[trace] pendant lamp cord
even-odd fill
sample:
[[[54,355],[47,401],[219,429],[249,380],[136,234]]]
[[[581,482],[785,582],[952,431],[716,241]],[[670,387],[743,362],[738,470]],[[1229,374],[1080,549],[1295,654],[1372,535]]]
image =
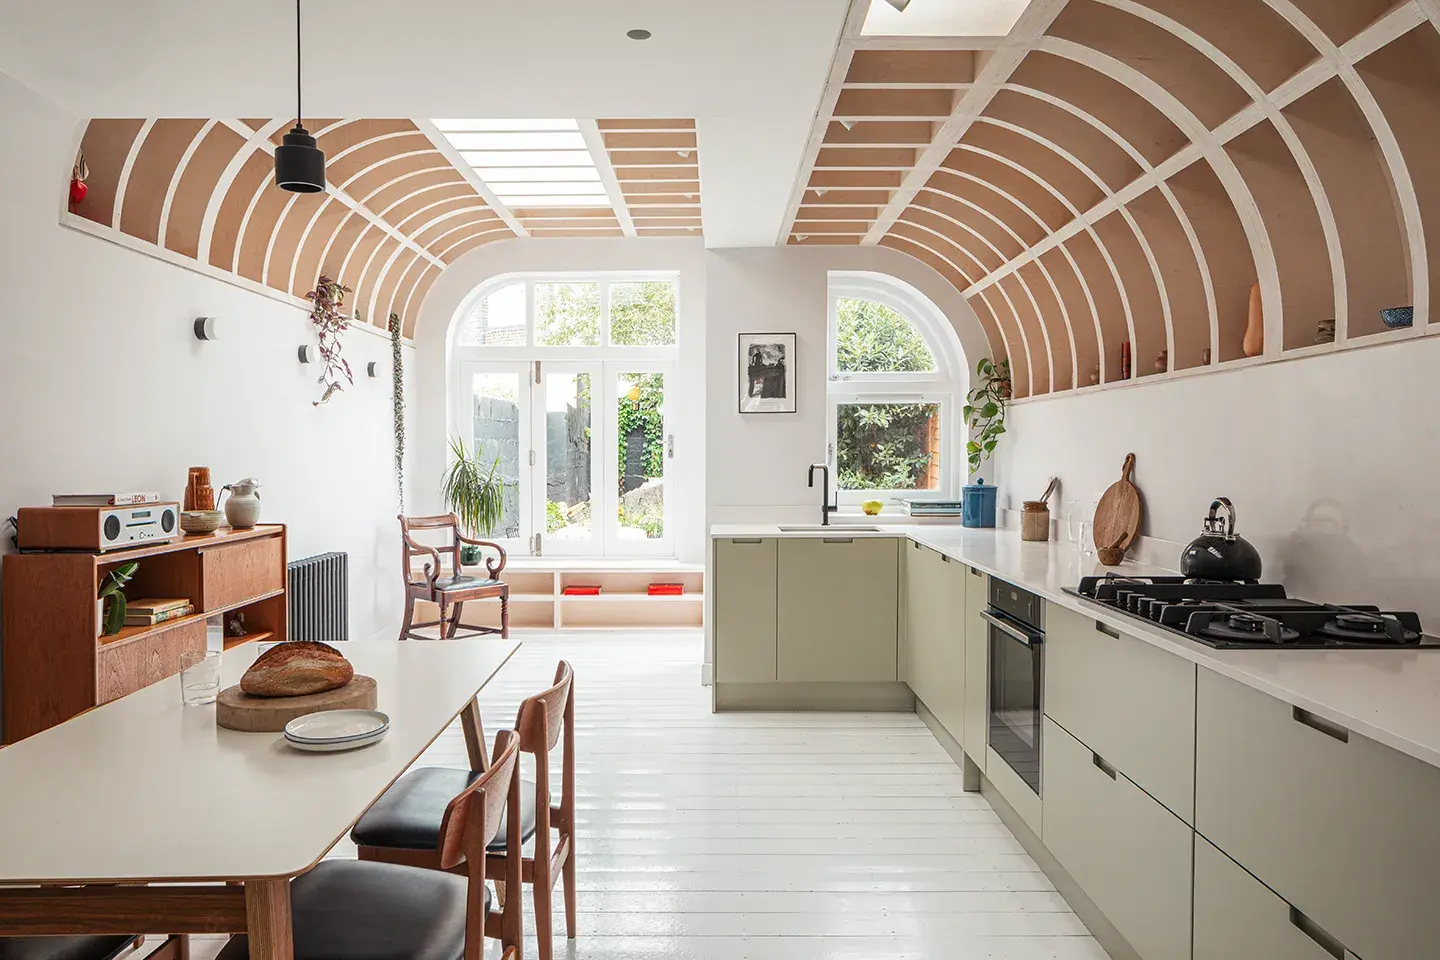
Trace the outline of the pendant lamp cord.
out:
[[[302,84],[301,27],[301,0],[296,0],[296,16],[297,34],[296,38],[297,60],[297,125],[303,127]]]

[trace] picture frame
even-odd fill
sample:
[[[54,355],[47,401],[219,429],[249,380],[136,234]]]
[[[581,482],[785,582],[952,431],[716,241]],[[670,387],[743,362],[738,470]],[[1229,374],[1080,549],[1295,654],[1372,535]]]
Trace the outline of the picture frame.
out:
[[[796,373],[797,349],[797,333],[739,333],[738,338],[737,363],[738,369],[738,411],[742,414],[794,414],[797,410]]]

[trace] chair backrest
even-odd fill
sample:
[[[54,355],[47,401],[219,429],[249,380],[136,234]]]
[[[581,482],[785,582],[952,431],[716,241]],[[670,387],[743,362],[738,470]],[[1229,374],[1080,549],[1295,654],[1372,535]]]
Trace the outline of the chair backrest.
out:
[[[568,662],[561,660],[558,665],[553,686],[523,701],[519,707],[515,729],[523,752],[539,755],[545,754],[554,749],[567,725],[573,729],[573,670]]]
[[[514,786],[518,790],[517,766],[519,754],[519,738],[511,731],[499,731],[496,736],[493,758],[490,766],[463,791],[449,802],[442,818],[438,846],[440,866],[448,870],[468,858],[467,853],[478,851],[483,880],[484,850],[498,833],[502,813],[512,792]]]
[[[459,521],[455,513],[441,515],[409,517],[402,515],[398,517],[402,533],[402,571],[407,583],[412,582],[411,559],[418,554],[429,557],[439,564],[439,554],[450,553],[452,574],[461,570],[460,560]],[[411,535],[416,530],[447,530],[449,535],[446,542],[437,546],[426,545]],[[436,569],[436,577],[442,573],[444,569]]]

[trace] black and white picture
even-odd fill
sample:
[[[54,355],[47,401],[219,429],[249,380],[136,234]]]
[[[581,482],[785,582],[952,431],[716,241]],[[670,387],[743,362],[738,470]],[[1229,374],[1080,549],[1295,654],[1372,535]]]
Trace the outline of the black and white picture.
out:
[[[744,413],[794,413],[796,409],[795,372],[796,335],[792,333],[744,333],[739,336],[739,367],[740,373],[739,412]]]

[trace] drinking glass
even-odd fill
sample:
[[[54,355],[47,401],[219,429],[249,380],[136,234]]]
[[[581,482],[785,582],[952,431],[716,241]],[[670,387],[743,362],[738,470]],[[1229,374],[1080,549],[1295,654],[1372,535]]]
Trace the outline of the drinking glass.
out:
[[[216,701],[220,684],[221,664],[221,652],[216,650],[186,651],[180,654],[180,676],[183,704],[187,706],[205,705]]]

